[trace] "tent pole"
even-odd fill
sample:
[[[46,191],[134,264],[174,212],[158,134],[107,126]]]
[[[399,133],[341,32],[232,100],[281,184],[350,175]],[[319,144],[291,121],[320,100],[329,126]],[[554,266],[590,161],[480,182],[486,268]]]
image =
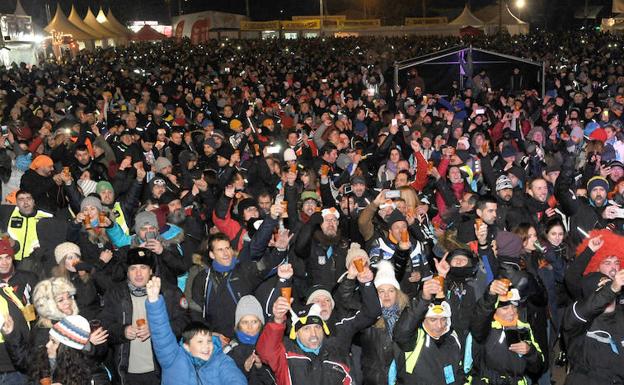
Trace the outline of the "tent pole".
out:
[[[395,62],[394,65],[394,88],[396,93],[398,94],[399,90],[398,91],[399,81],[399,67],[397,62]]]

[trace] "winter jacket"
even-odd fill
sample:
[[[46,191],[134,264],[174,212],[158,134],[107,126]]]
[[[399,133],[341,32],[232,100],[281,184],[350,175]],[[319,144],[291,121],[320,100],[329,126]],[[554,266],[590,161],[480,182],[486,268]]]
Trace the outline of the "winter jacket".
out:
[[[219,338],[213,336],[213,352],[207,361],[198,364],[184,347],[177,343],[177,339],[170,326],[166,302],[160,295],[156,302],[146,300],[145,304],[152,337],[153,350],[162,371],[162,385],[200,385],[204,384],[227,385],[246,385],[247,381],[232,359],[223,353]]]
[[[506,384],[505,380],[514,385],[527,384],[527,374],[540,374],[545,362],[540,346],[535,339],[530,325],[519,320],[516,327],[511,328],[519,334],[522,341],[526,342],[530,347],[529,353],[522,356],[509,351],[509,345],[506,340],[506,329],[497,321],[493,320],[498,297],[488,292],[477,304],[471,327],[471,333],[474,339],[479,345],[478,359],[475,363],[475,379],[479,385],[484,378],[488,380],[482,383],[499,384]]]
[[[421,326],[427,312],[430,301],[422,299],[414,299],[410,307],[404,311],[394,327],[393,338],[401,351],[395,358],[397,365],[397,384],[403,385],[412,384],[445,385],[452,384],[459,385],[464,383],[462,346],[457,335],[452,329],[435,341]]]
[[[98,318],[100,319],[103,326],[109,333],[109,344],[114,348],[114,369],[113,374],[114,378],[120,379],[123,383],[129,362],[130,345],[130,341],[126,339],[124,331],[126,327],[132,324],[132,316],[133,312],[131,295],[128,287],[127,282],[122,282],[108,290],[103,298],[103,307]],[[167,308],[167,314],[170,314],[170,322],[173,332],[176,336],[180,336],[182,332],[189,322],[186,306],[186,302],[178,288],[168,285],[163,287],[162,292]]]
[[[624,384],[624,363],[622,354],[624,350],[622,343],[624,339],[624,312],[621,304],[616,302],[616,310],[612,313],[603,313],[607,306],[619,296],[611,290],[611,283],[610,281],[600,289],[583,299],[575,302],[566,309],[563,317],[562,330],[567,349],[570,362],[570,371],[566,379],[565,385],[587,385]]]
[[[56,213],[57,209],[64,203],[64,197],[63,188],[55,183],[51,177],[43,177],[30,168],[23,174],[20,184],[20,189],[30,192],[38,207],[41,209],[51,213]]]
[[[236,307],[240,298],[253,292],[262,282],[270,271],[286,257],[286,251],[282,252],[275,250],[258,262],[252,261],[240,262],[229,272],[222,273],[218,272],[211,267],[206,267],[195,276],[191,287],[192,300],[201,307],[201,312],[192,312],[193,320],[201,320],[209,325],[211,330],[222,334],[230,338],[234,338],[234,319]]]
[[[185,273],[191,265],[191,256],[187,259],[183,258],[180,243],[184,238],[183,231],[177,226],[168,224],[168,230],[158,235],[158,240],[163,244],[163,252],[155,257],[154,275],[159,276],[168,283],[174,285],[178,284],[177,277]],[[130,236],[125,234],[119,225],[116,222],[112,227],[107,229],[107,234],[113,245],[119,248],[136,247],[143,242],[137,235]]]
[[[257,352],[261,359],[269,365],[275,374],[277,385],[350,385],[353,381],[349,373],[350,369],[346,364],[346,357],[339,348],[340,344],[349,346],[350,342],[339,338],[324,340],[318,355],[304,352],[297,342],[284,337],[286,325],[273,322],[269,322],[265,326],[256,346]]]

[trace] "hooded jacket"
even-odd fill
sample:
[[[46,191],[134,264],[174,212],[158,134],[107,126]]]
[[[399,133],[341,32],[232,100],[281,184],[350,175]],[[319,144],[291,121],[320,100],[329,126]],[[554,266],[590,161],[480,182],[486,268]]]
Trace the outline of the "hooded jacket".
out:
[[[160,296],[156,302],[146,300],[145,304],[152,337],[153,349],[162,371],[162,385],[204,385],[208,384],[221,385],[246,385],[247,381],[232,359],[222,352],[220,341],[218,337],[212,336],[213,350],[209,359],[199,364],[184,347],[176,343],[176,338],[170,326],[166,303],[164,297]]]

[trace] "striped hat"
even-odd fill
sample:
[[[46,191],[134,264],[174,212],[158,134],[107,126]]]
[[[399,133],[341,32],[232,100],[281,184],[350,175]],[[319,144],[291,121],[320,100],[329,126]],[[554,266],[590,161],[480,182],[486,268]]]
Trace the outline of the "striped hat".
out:
[[[90,326],[88,321],[83,317],[79,315],[70,315],[55,324],[49,331],[50,336],[61,343],[67,346],[81,351],[89,341],[90,331]]]

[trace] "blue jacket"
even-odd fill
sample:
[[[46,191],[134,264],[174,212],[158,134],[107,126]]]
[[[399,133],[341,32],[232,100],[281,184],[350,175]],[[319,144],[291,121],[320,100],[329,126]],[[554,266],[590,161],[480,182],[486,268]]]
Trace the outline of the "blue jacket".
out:
[[[222,352],[220,341],[217,337],[213,337],[214,348],[210,359],[200,367],[195,368],[191,355],[176,340],[169,323],[169,319],[163,297],[161,295],[157,302],[152,303],[148,300],[145,302],[148,320],[150,327],[153,349],[162,370],[162,380],[161,385],[247,385],[247,380],[237,366],[233,359]]]

